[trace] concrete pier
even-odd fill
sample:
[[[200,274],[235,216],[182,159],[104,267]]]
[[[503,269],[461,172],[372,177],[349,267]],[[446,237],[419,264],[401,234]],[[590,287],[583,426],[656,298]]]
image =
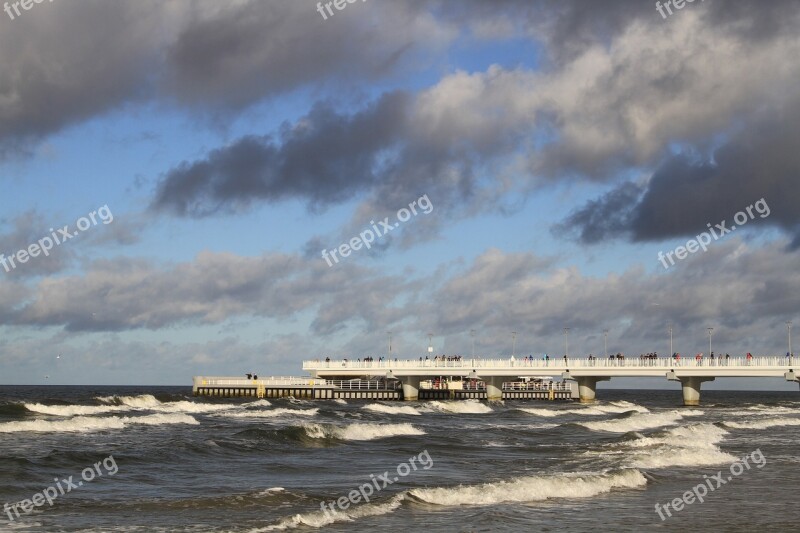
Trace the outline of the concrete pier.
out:
[[[684,406],[700,406],[700,399],[701,383],[709,381],[714,381],[716,377],[704,376],[685,376],[679,377],[673,371],[667,374],[667,379],[673,381],[678,381],[682,383],[683,402]]]
[[[596,383],[615,377],[654,377],[682,382],[684,405],[695,406],[699,404],[701,383],[720,377],[770,377],[798,381],[792,367],[793,360],[778,356],[758,356],[753,358],[736,357],[726,358],[663,358],[647,359],[618,357],[564,360],[557,358],[551,360],[531,358],[517,359],[511,357],[489,359],[479,358],[435,359],[359,361],[346,360],[304,361],[303,368],[315,378],[335,379],[365,377],[384,377],[401,380],[408,400],[421,399],[427,395],[443,396],[448,393],[422,393],[419,388],[420,381],[450,377],[459,380],[475,380],[477,375],[486,385],[486,391],[470,391],[473,396],[484,394],[487,399],[537,397],[545,392],[522,392],[515,397],[502,385],[525,379],[551,378],[558,375],[577,384],[575,395],[582,403],[592,403],[596,398]],[[457,392],[448,396],[458,398]]]
[[[579,403],[586,404],[594,403],[596,400],[596,386],[597,382],[610,380],[610,377],[590,377],[580,377],[574,378],[578,384]]]
[[[402,383],[403,399],[407,401],[417,401],[419,398],[419,391],[421,379],[419,376],[407,376],[399,379]]]
[[[486,397],[488,401],[499,401],[503,399],[503,386],[504,378],[497,376],[485,378],[486,388]]]

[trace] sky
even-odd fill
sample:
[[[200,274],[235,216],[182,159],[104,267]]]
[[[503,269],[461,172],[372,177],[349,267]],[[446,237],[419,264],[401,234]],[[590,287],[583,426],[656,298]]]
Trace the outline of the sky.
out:
[[[670,14],[649,1],[407,0],[344,3],[341,10],[304,0],[116,0],[58,0],[0,13],[0,271],[0,384],[190,384],[192,375],[300,375],[303,359],[384,356],[416,358],[426,354],[429,338],[437,352],[481,356],[563,355],[568,329],[569,355],[604,355],[604,330],[611,352],[669,354],[671,324],[675,352],[708,352],[708,328],[715,353],[786,354],[790,320],[800,324],[800,84],[800,2],[727,0],[687,3]],[[797,388],[780,380],[719,380],[703,388]],[[678,388],[662,380],[614,380],[605,386]]]

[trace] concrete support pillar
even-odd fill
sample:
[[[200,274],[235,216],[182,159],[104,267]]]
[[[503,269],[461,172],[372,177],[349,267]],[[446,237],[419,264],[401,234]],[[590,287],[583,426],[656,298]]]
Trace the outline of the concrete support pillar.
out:
[[[594,403],[596,399],[596,385],[598,381],[607,381],[611,379],[607,377],[596,377],[593,376],[589,377],[580,377],[574,378],[578,384],[579,402],[583,404]]]
[[[496,376],[495,377],[485,378],[484,380],[486,385],[487,401],[498,401],[502,400],[502,386],[505,378]]]
[[[684,402],[684,406],[700,406],[700,397],[701,383],[708,381],[714,381],[714,377],[687,376],[675,379],[681,382]]]
[[[402,385],[403,395],[403,399],[407,401],[418,401],[420,383],[421,379],[419,376],[408,376],[400,378]]]

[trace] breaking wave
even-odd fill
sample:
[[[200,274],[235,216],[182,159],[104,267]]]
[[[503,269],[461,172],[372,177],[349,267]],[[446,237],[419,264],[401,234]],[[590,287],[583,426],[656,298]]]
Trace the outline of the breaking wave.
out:
[[[303,428],[308,437],[316,439],[321,439],[330,438],[344,440],[362,441],[369,440],[408,435],[423,435],[426,433],[410,424],[395,424],[357,423],[346,426],[336,426],[313,423],[311,424],[303,424]]]
[[[265,410],[250,410],[241,412],[221,413],[217,416],[221,416],[233,418],[269,418],[283,416],[316,416],[320,408],[306,409],[298,409],[276,408],[277,409]]]
[[[725,429],[709,423],[700,423],[660,431],[647,436],[637,433],[623,441],[606,445],[603,449],[590,451],[584,455],[599,456],[616,464],[621,464],[628,467],[649,469],[673,467],[704,466],[732,462],[737,458],[720,450],[719,445],[728,433]]]
[[[400,406],[388,405],[377,403],[373,404],[370,404],[364,407],[364,409],[376,412],[390,414],[420,415],[422,414],[412,406]]]
[[[573,415],[600,416],[610,414],[620,414],[633,411],[641,413],[649,413],[648,408],[624,401],[620,401],[572,409],[556,409],[534,408],[520,408],[517,410],[530,414],[543,417],[555,417],[569,414]]]
[[[586,498],[609,492],[615,489],[636,488],[647,485],[646,477],[638,470],[630,469],[611,473],[583,475],[567,474],[541,475],[518,478],[508,481],[502,481],[471,486],[446,487],[426,489],[413,489],[408,492],[409,496],[430,504],[446,506],[475,505],[489,505],[507,502],[532,502],[560,498]]]
[[[493,412],[493,409],[485,403],[480,402],[476,400],[462,400],[460,401],[445,402],[435,401],[431,401],[426,404],[426,406],[438,411],[451,413],[466,414],[483,414]]]
[[[755,421],[739,422],[734,422],[726,421],[722,423],[725,427],[733,429],[766,429],[779,426],[796,426],[800,425],[800,418],[790,418],[782,417],[780,418],[775,418]]]
[[[153,426],[173,424],[183,424],[196,425],[200,423],[189,415],[179,414],[154,414],[140,417],[90,417],[78,416],[65,420],[39,420],[16,422],[11,422],[0,424],[0,433],[36,432],[60,433],[97,431],[111,429],[122,429],[129,425],[149,425]]]
[[[398,494],[385,503],[372,503],[355,506],[345,511],[336,509],[328,512],[319,511],[302,514],[297,514],[282,520],[278,523],[267,527],[251,530],[250,533],[259,533],[271,531],[281,531],[305,526],[306,527],[321,528],[337,522],[351,522],[357,519],[388,514],[400,507],[405,498],[404,494]]]
[[[628,417],[614,419],[594,422],[581,422],[578,424],[594,431],[617,432],[623,433],[677,424],[684,416],[692,416],[702,412],[693,412],[684,413],[676,411],[656,413],[638,413]]]

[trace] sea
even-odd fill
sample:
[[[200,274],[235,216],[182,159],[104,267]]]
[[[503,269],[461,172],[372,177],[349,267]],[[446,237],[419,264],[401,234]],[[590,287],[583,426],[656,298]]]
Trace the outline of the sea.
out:
[[[193,398],[189,387],[0,387],[0,531],[61,532],[220,532],[316,531],[351,532],[688,531],[797,531],[800,514],[797,503],[800,480],[800,392],[703,391],[701,407],[682,407],[680,390],[599,390],[595,405],[550,401],[445,401],[407,402],[274,400]]]

